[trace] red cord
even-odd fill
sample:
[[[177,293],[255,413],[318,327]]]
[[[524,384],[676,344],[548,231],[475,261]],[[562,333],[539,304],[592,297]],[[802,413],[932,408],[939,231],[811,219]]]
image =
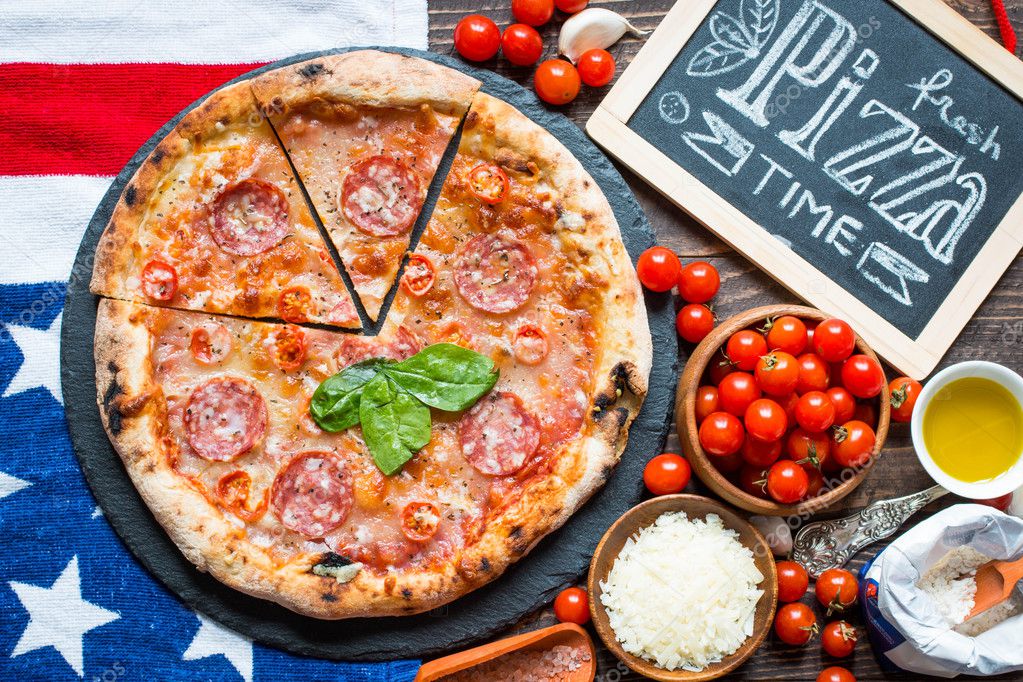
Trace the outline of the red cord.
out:
[[[1015,54],[1017,44],[1017,37],[1011,23],[1003,0],[991,0],[1002,41],[1007,50]]]

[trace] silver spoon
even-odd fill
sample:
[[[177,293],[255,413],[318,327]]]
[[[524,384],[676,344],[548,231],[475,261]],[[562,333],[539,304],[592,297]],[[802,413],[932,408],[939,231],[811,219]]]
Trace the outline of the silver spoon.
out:
[[[828,569],[842,567],[860,549],[894,534],[908,518],[927,505],[950,492],[940,486],[935,486],[920,492],[902,497],[874,502],[858,512],[848,517],[805,524],[794,536],[792,559],[800,564],[815,578]]]

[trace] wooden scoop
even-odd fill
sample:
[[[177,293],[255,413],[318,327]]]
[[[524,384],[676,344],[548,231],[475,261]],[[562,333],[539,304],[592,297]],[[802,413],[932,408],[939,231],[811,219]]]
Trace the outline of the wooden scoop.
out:
[[[1000,560],[994,560],[986,563],[978,568],[975,577],[977,588],[974,607],[966,618],[972,618],[1006,600],[1010,595],[1018,582],[1023,576],[1023,557],[1014,561]]]
[[[593,643],[586,631],[578,625],[566,623],[550,627],[497,641],[431,661],[423,665],[418,672],[414,682],[433,682],[451,674],[473,667],[514,651],[547,649],[560,645],[581,646],[590,653],[590,660],[584,662],[572,675],[573,682],[591,682],[596,674],[596,654]]]

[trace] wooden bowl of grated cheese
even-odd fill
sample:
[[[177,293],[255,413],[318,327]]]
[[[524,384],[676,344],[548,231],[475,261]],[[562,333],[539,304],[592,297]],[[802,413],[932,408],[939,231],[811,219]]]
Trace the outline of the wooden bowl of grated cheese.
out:
[[[711,499],[695,495],[681,494],[656,497],[629,510],[611,526],[598,545],[590,565],[588,584],[592,621],[605,646],[632,670],[647,677],[666,682],[697,682],[719,678],[741,665],[755,652],[770,631],[777,603],[777,574],[772,553],[764,537],[740,514]],[[716,635],[717,649],[705,640],[712,630]]]

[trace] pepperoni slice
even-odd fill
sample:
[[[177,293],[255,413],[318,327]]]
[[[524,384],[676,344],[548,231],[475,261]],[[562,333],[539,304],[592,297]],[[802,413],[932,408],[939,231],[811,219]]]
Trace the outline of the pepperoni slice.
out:
[[[422,197],[417,176],[404,164],[386,156],[374,156],[360,162],[351,168],[343,183],[340,207],[348,219],[361,231],[371,236],[386,237],[401,235],[411,228],[421,207]]]
[[[353,302],[349,299],[345,299],[337,304],[328,314],[327,321],[332,324],[340,326],[357,326],[359,322],[358,314]]]
[[[546,334],[541,327],[533,324],[524,324],[517,330],[513,345],[515,357],[522,364],[533,366],[538,365],[547,355],[549,351],[549,346]]]
[[[141,285],[144,294],[151,299],[161,301],[169,301],[173,299],[178,287],[178,276],[174,267],[164,262],[158,260],[154,260],[147,263],[144,267],[141,274]]]
[[[525,245],[493,235],[480,235],[471,240],[465,247],[456,268],[454,279],[460,294],[472,306],[483,311],[498,314],[508,313],[522,306],[529,297],[537,276],[537,269],[532,255]]]
[[[306,359],[306,336],[302,329],[294,325],[286,325],[272,334],[273,354],[273,359],[278,368],[285,372],[289,372],[298,369]]]
[[[424,348],[424,344],[415,333],[410,330],[405,326],[401,325],[397,329],[393,338],[390,343],[385,354],[388,358],[396,361],[400,361],[408,358],[416,354]]]
[[[525,409],[518,396],[509,391],[496,394],[491,394],[480,401],[462,417],[459,426],[459,435],[462,452],[470,464],[482,473],[490,475],[509,475],[519,470],[538,447],[540,438],[540,427],[535,417]]]
[[[429,502],[411,502],[403,509],[401,517],[401,530],[408,539],[414,542],[426,542],[436,534],[441,519],[440,512],[436,505]]]
[[[423,296],[433,287],[436,275],[434,265],[428,257],[417,254],[411,254],[408,260],[401,281],[403,288],[414,296],[419,297]]]
[[[267,424],[267,409],[263,398],[250,383],[242,379],[231,377],[218,377],[209,380],[192,391],[185,408],[184,421],[188,443],[196,453],[206,459],[216,461],[230,461],[249,451],[264,435]]]
[[[196,361],[205,365],[216,365],[223,361],[231,352],[233,341],[231,333],[224,325],[211,323],[201,325],[192,329],[190,341],[190,350]]]
[[[287,199],[280,188],[266,181],[250,178],[227,186],[214,200],[211,210],[213,239],[222,250],[235,255],[250,256],[265,252],[274,247],[290,234],[289,209]]]
[[[275,515],[286,528],[310,538],[321,538],[341,525],[351,510],[353,498],[350,476],[342,461],[329,452],[311,451],[298,454],[276,475],[271,492],[271,507]]]
[[[307,322],[313,306],[312,297],[309,289],[303,286],[294,286],[283,290],[279,296],[278,307],[279,316],[285,321],[295,323]]]

